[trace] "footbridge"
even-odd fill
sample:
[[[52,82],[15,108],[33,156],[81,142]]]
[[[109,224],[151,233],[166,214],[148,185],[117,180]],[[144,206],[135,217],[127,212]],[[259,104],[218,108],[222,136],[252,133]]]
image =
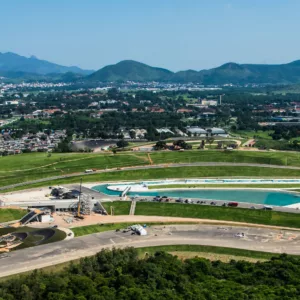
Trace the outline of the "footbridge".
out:
[[[123,197],[124,199],[129,192],[131,188],[131,186],[127,186],[124,190],[121,195],[122,199]]]

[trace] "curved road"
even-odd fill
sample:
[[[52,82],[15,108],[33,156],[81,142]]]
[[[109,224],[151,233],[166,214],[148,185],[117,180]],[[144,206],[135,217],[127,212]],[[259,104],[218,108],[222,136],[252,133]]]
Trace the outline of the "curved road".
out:
[[[89,235],[45,245],[20,250],[5,254],[0,255],[0,277],[3,277],[65,262],[87,256],[93,255],[105,248],[120,247],[143,247],[163,245],[176,245],[185,244],[217,246],[269,252],[277,253],[300,254],[300,232],[285,230],[272,230],[263,228],[219,226],[215,225],[169,225],[165,226],[153,226],[148,229],[148,236],[139,236],[133,235],[129,232],[124,233],[120,232],[111,231]],[[242,232],[245,236],[240,236]]]
[[[284,169],[289,169],[300,170],[300,167],[292,166],[274,165],[250,163],[236,163],[214,162],[197,162],[193,163],[180,163],[152,165],[148,165],[128,167],[122,167],[121,171],[116,169],[117,168],[104,170],[99,170],[91,174],[95,174],[111,172],[120,172],[128,170],[133,170],[156,169],[164,168],[185,167],[196,167],[223,166],[249,167],[273,168]],[[19,183],[0,187],[0,191],[26,185],[54,180],[79,176],[85,176],[92,175],[89,173],[72,173],[74,174],[55,176],[24,182]]]

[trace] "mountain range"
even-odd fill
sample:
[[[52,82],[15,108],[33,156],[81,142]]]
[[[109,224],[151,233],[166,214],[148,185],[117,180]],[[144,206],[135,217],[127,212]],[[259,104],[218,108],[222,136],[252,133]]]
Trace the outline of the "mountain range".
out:
[[[10,52],[8,53],[0,53],[0,75],[9,78],[20,78],[30,80],[57,79],[71,81],[81,80],[88,82],[116,82],[137,81],[142,82],[157,81],[164,82],[185,83],[192,82],[207,85],[230,84],[240,84],[255,83],[260,84],[264,83],[275,84],[289,84],[300,83],[300,60],[285,64],[270,65],[264,64],[239,64],[232,62],[227,63],[219,67],[201,71],[190,70],[175,72],[166,69],[154,67],[138,62],[131,60],[125,60],[113,65],[106,66],[95,72],[92,70],[84,70],[77,67],[66,67],[43,60],[38,59],[33,56],[28,58]]]
[[[45,75],[50,74],[60,74],[70,72],[79,74],[86,75],[90,74],[94,72],[93,70],[84,70],[75,66],[68,67],[49,62],[45,60],[41,60],[33,56],[28,58],[11,52],[3,53],[0,52],[0,72],[7,72],[12,74],[16,73]]]
[[[135,61],[126,60],[113,65],[107,66],[92,74],[86,77],[88,80],[105,82],[124,81],[156,81],[182,83],[194,82],[201,83],[205,85],[218,84],[236,84],[259,83],[281,84],[298,83],[300,82],[300,60],[286,64],[276,65],[250,64],[239,64],[231,62],[216,68],[198,71],[192,70],[180,71],[175,73],[165,69],[152,67]]]

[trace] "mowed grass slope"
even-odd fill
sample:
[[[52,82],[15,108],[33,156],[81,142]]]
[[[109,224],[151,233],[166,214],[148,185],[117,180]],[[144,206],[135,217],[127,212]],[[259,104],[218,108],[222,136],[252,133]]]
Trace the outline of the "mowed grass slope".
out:
[[[196,245],[169,245],[165,246],[156,246],[150,247],[136,248],[140,256],[143,257],[146,255],[154,255],[156,252],[161,251],[168,252],[176,255],[176,252],[195,252],[195,254],[199,253],[211,253],[223,255],[227,255],[236,256],[236,260],[239,260],[239,257],[244,257],[262,259],[269,259],[279,256],[273,253],[247,250],[231,248],[221,247],[208,246]]]
[[[161,179],[172,178],[198,178],[216,177],[220,178],[223,177],[252,177],[289,178],[287,177],[294,178],[300,177],[300,170],[275,168],[257,167],[226,166],[225,166],[210,166],[206,167],[175,167],[169,168],[165,167],[156,169],[128,170],[94,174],[83,176],[83,183],[94,182],[128,181],[135,180]],[[7,192],[45,186],[51,186],[72,183],[78,183],[80,177],[76,176],[72,177],[52,180],[30,184],[10,189],[4,190],[1,192]]]
[[[16,183],[29,181],[38,179],[75,173],[83,172],[87,169],[97,169],[102,170],[108,168],[115,168],[136,165],[146,165],[149,163],[146,158],[145,154],[136,155],[130,154],[113,155],[109,154],[74,154],[70,153],[66,154],[52,154],[50,158],[44,153],[38,153],[34,154],[25,154],[0,158],[0,186],[8,185]]]
[[[103,207],[104,207],[108,214],[111,214],[111,206],[113,209],[114,215],[128,215],[130,210],[131,202],[132,201],[117,201],[115,202],[102,202]]]
[[[271,164],[277,165],[300,166],[300,153],[289,152],[288,154],[285,152],[275,152],[253,151],[226,151],[198,150],[196,151],[174,152],[164,151],[166,152],[157,152],[151,153],[151,158],[155,164],[166,163],[178,163],[209,162],[221,162],[244,163]]]
[[[144,165],[149,165],[149,161],[145,153],[139,153],[127,152],[114,155],[107,153],[87,153],[65,153],[67,154],[53,153],[50,157],[45,153],[34,153],[3,157],[0,157],[0,186],[29,181],[37,179],[83,172],[87,169],[100,169],[98,170]],[[298,153],[274,152],[234,151],[230,152],[216,151],[200,151],[170,152],[155,152],[151,153],[151,158],[154,164],[188,163],[199,162],[214,162],[249,163],[268,164],[294,166],[300,166],[300,156]]]
[[[16,209],[8,209],[0,208],[0,223],[12,221],[21,219],[27,212],[26,210]]]
[[[183,217],[230,221],[241,222],[288,227],[300,228],[300,218],[299,214],[288,213],[280,212],[238,208],[222,207],[204,206],[193,204],[162,203],[161,203],[137,202],[136,206],[135,215],[165,216],[174,217]]]

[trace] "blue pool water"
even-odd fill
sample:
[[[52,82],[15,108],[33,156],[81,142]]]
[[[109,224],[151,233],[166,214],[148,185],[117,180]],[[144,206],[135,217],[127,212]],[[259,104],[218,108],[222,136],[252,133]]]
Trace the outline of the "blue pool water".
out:
[[[201,190],[179,189],[177,190],[172,190],[156,191],[152,190],[145,192],[129,192],[128,195],[131,196],[155,196],[159,195],[162,196],[166,196],[174,198],[193,198],[215,200],[234,201],[241,202],[245,202],[257,204],[273,205],[278,206],[284,206],[294,204],[300,202],[300,193],[299,195],[291,193],[273,191],[257,190],[220,190],[222,189],[214,190]],[[107,189],[107,185],[99,185],[92,188],[92,189],[108,195],[115,196],[119,196],[120,192],[116,191],[112,191]]]

